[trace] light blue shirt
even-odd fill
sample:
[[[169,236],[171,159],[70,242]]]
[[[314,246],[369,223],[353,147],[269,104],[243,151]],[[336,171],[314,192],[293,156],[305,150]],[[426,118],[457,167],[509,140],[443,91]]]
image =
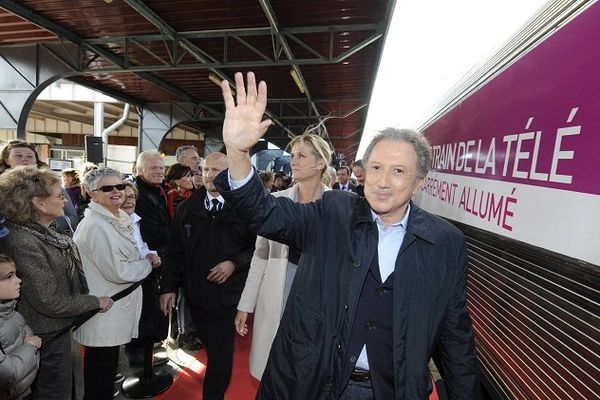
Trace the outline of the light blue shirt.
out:
[[[385,282],[388,277],[394,270],[396,259],[406,232],[406,228],[410,211],[410,204],[409,204],[403,218],[400,222],[388,225],[387,231],[384,227],[384,224],[380,217],[372,210],[371,211],[372,217],[378,228],[378,260],[382,282]]]
[[[228,177],[230,188],[233,190],[237,189],[243,186],[250,181],[254,173],[254,168],[252,168],[249,174],[244,178],[240,180],[233,180],[230,174],[228,170]]]

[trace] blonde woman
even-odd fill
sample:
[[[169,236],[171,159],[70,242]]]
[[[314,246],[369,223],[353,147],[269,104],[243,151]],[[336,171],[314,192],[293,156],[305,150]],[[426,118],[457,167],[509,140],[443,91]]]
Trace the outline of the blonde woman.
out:
[[[248,331],[246,322],[249,313],[254,313],[254,319],[250,363],[250,374],[260,380],[266,365],[272,342],[276,334],[298,263],[299,252],[282,244],[258,236],[254,254],[245,287],[238,305],[238,312],[235,319],[236,332],[242,336],[246,335]],[[292,158],[291,162],[292,176],[296,184],[285,190],[273,194],[278,197],[287,197],[299,203],[308,203],[320,199],[323,193],[329,189],[322,181],[328,174],[328,167],[331,160],[331,148],[320,136],[312,134],[304,134],[295,137],[287,146]]]

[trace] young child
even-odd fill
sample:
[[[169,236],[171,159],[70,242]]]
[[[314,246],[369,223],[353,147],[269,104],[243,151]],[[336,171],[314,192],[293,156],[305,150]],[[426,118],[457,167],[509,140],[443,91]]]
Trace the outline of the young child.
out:
[[[19,400],[27,396],[30,392],[30,387],[36,376],[39,364],[38,350],[41,346],[41,338],[34,335],[22,316],[14,310],[20,293],[21,279],[17,278],[15,263],[8,257],[0,252],[0,399]]]

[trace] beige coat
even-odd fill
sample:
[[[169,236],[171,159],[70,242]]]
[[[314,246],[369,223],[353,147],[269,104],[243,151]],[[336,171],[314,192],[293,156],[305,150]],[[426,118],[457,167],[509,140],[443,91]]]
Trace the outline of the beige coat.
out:
[[[238,304],[238,310],[254,314],[250,360],[250,372],[253,377],[260,380],[266,366],[271,346],[278,328],[282,313],[283,298],[288,260],[288,246],[262,237],[258,236],[249,272],[241,298]],[[287,197],[297,202],[297,185],[283,191],[272,193],[277,197]],[[327,186],[322,185],[322,191],[330,190]]]
[[[74,238],[82,257],[84,271],[87,278],[90,294],[98,296],[112,296],[147,276],[153,270],[148,259],[141,259],[135,241],[130,217],[121,210],[118,218],[101,205],[92,202],[75,233]],[[139,286],[135,291],[115,303],[108,312],[97,314],[74,332],[74,339],[80,344],[97,347],[121,345],[130,342],[131,338],[137,337],[142,305],[142,290]]]

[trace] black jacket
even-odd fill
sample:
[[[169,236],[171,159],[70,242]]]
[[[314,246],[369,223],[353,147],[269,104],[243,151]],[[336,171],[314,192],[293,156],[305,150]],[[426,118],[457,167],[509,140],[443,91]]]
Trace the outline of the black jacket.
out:
[[[356,186],[349,181],[346,183],[347,189],[347,191],[354,192],[356,191]],[[339,182],[336,182],[332,185],[332,189],[337,190],[341,190],[340,187],[341,186]]]
[[[163,197],[160,187],[148,184],[142,179],[138,177],[136,183],[139,193],[135,211],[141,218],[140,225],[140,229],[142,237],[150,249],[158,252],[159,256],[163,257],[167,242],[170,223],[170,218],[168,212],[166,193]]]
[[[296,246],[303,251],[280,326],[273,344],[257,399],[338,399],[347,384],[342,378],[352,326],[363,284],[377,249],[378,231],[373,221],[367,200],[350,193],[335,190],[324,193],[322,199],[314,203],[302,204],[266,194],[256,174],[247,185],[229,192],[226,172],[218,176],[215,182],[222,195],[261,236]],[[422,210],[412,203],[408,227],[396,261],[394,272],[392,338],[395,400],[426,400],[432,387],[427,364],[431,356],[438,356],[438,365],[448,387],[450,400],[479,400],[478,372],[474,354],[473,332],[466,302],[466,251],[464,235],[451,224]]]
[[[237,306],[244,286],[254,249],[256,235],[247,228],[233,208],[226,202],[222,210],[213,215],[205,209],[206,188],[201,188],[193,193],[191,197],[179,206],[170,230],[161,289],[163,293],[174,293],[179,286],[183,286],[185,296],[192,306],[209,307],[213,309]],[[236,267],[235,271],[222,285],[207,281],[209,270],[217,264],[227,260],[233,261]]]
[[[170,223],[166,198],[159,187],[148,184],[138,176],[136,183],[139,193],[135,211],[140,217],[140,229],[143,240],[147,243],[149,248],[158,252],[164,263],[166,246]],[[144,281],[142,285],[143,296],[142,313],[139,325],[139,340],[157,342],[165,339],[168,329],[168,321],[161,311],[159,301],[161,272],[164,267],[153,268],[151,273]]]

